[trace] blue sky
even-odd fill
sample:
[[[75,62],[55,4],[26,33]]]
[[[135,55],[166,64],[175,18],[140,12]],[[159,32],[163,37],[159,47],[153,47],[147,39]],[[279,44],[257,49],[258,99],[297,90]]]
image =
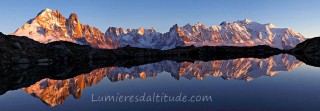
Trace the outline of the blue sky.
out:
[[[235,0],[63,0],[11,0],[1,1],[0,31],[8,34],[14,31],[30,19],[35,17],[37,13],[46,8],[55,9],[59,10],[66,18],[72,13],[77,13],[81,23],[90,25],[99,28],[103,33],[108,27],[112,26],[128,28],[135,28],[142,27],[149,28],[153,27],[160,32],[167,32],[171,26],[177,23],[182,26],[188,23],[195,24],[199,21],[207,26],[217,25],[224,21],[232,21],[248,19],[262,23],[272,23],[280,27],[288,27],[308,37],[320,36],[320,13],[319,0]]]

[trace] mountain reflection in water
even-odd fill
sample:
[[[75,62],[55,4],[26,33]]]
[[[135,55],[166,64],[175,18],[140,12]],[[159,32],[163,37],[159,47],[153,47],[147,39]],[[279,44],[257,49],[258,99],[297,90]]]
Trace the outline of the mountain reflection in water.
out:
[[[183,77],[189,79],[197,78],[197,79],[201,80],[208,76],[220,77],[226,80],[234,79],[241,80],[250,81],[256,78],[263,76],[272,76],[282,71],[289,71],[303,64],[293,56],[285,54],[280,54],[265,59],[249,58],[242,58],[230,60],[217,60],[205,62],[201,61],[187,62],[163,61],[155,63],[147,64],[138,66],[134,66],[130,68],[120,67],[111,67],[96,69],[89,73],[76,76],[76,77],[64,80],[43,79],[29,87],[23,88],[21,89],[27,92],[27,93],[40,99],[45,103],[51,106],[55,106],[61,104],[71,95],[78,100],[81,96],[83,88],[89,87],[100,82],[104,77],[108,77],[109,81],[115,82],[128,79],[134,79],[138,78],[143,79],[153,77],[151,78],[155,78],[158,74],[162,72],[166,72],[170,73],[172,77],[178,80]]]

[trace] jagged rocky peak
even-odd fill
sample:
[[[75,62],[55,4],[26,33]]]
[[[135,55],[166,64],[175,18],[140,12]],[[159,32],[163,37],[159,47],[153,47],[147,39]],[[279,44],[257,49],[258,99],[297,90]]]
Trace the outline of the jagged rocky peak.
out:
[[[197,22],[194,26],[199,27],[204,27],[206,26],[201,23],[201,22]]]
[[[154,28],[147,29],[140,27],[136,29],[129,28],[128,30],[127,28],[127,33],[131,34],[135,35],[133,34],[144,35],[149,35],[153,33],[157,33]]]
[[[46,8],[46,9],[42,11],[37,15],[36,20],[39,24],[40,25],[43,27],[51,29],[55,28],[55,25],[64,25],[66,21],[65,17],[63,17],[63,15],[57,10],[53,10]]]
[[[54,11],[48,8],[45,8],[45,9],[39,12],[38,15],[38,16],[44,14],[53,12]]]
[[[137,34],[144,35],[145,31],[145,29],[143,28],[138,28],[137,30]]]
[[[225,21],[224,21],[220,23],[220,26],[225,25],[230,23],[226,21]]]
[[[77,14],[73,13],[71,13],[68,19],[75,22],[75,23],[79,23],[78,17]]]
[[[170,28],[170,32],[172,30],[179,29],[180,28],[178,24],[175,24]]]
[[[152,28],[151,26],[150,31],[151,32],[156,32],[153,26]]]
[[[266,26],[270,28],[279,28],[279,27],[271,23],[267,23]]]
[[[149,29],[146,29],[141,27],[136,29],[130,28],[126,29],[114,27],[109,27],[105,33],[106,37],[116,38],[118,37],[119,39],[119,36],[127,35],[130,36],[128,35],[132,36],[137,35],[145,36],[150,35],[157,34],[158,32],[157,33],[153,27]]]
[[[240,26],[244,25],[259,24],[260,24],[260,23],[253,21],[249,19],[245,19],[243,20],[239,20],[231,22],[227,21],[223,21],[222,24],[221,22],[219,26],[225,26],[237,24],[238,25],[242,25]]]
[[[111,27],[109,27],[105,33],[107,37],[114,37],[122,35],[120,34],[125,34],[126,32],[123,28]]]
[[[173,32],[173,33],[178,33],[179,35],[183,35],[181,34],[182,32],[181,32],[181,27],[177,24],[174,25],[170,28],[169,33],[172,33]],[[174,35],[171,35],[171,36],[174,36]],[[180,34],[179,33],[180,33]]]
[[[182,27],[187,29],[190,28],[191,30],[192,26],[190,23],[188,23],[184,26]]]
[[[53,14],[53,12],[57,12],[60,13],[60,12],[56,10],[54,11],[48,8],[45,9],[41,11],[37,14],[37,17],[44,16],[49,16]]]
[[[45,43],[57,41],[59,40],[68,41],[72,42],[73,40],[72,39],[68,37],[66,28],[65,27],[66,22],[66,18],[62,16],[62,14],[57,10],[52,10],[47,8],[47,9],[42,10],[35,18],[31,19],[25,24],[14,32],[13,35],[22,36],[26,36],[36,41],[43,43]]]
[[[156,32],[154,28],[149,29],[141,28],[141,27],[136,29],[130,28],[126,29],[114,27],[109,27],[105,33],[105,37],[117,42],[119,47],[124,47],[129,45],[130,46],[135,47],[146,48],[161,49],[158,43],[158,42],[162,42],[159,40],[161,40],[162,34],[158,32]]]
[[[13,35],[22,36],[26,36],[36,41],[38,41],[42,43],[47,43],[57,41],[66,41],[75,43],[83,45],[91,45],[92,47],[105,48],[113,48],[117,46],[114,46],[115,42],[107,38],[105,38],[105,36],[101,31],[94,27],[92,27],[88,25],[82,25],[79,20],[77,14],[73,13],[68,17],[70,18],[66,18],[57,10],[52,10],[47,8],[47,9],[41,11],[35,18],[30,20],[25,24],[13,33],[12,32]]]
[[[82,26],[78,18],[77,14],[74,13],[70,14],[70,15],[67,21],[67,27],[69,30],[68,29],[68,34],[69,34],[74,37],[77,38],[81,38],[83,34],[82,33]]]
[[[252,23],[252,20],[248,19],[243,19],[245,20],[238,21],[245,24],[249,24]]]
[[[61,15],[60,11],[56,10],[52,10],[48,8],[45,9],[40,12],[39,12],[37,16],[39,17],[40,16],[53,16],[62,17],[62,13]]]
[[[137,29],[137,34],[142,35],[148,35],[157,34],[158,32],[153,28],[155,27],[151,27],[150,29],[141,28],[141,27]]]

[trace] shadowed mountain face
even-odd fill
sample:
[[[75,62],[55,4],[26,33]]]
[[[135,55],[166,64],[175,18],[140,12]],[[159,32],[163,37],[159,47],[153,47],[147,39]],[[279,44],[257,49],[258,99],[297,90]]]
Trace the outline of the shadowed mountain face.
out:
[[[89,87],[100,82],[105,76],[111,81],[116,82],[121,80],[132,79],[143,79],[151,77],[154,78],[161,72],[167,72],[171,74],[174,79],[186,78],[189,79],[197,78],[197,79],[201,80],[208,76],[220,77],[223,79],[228,80],[233,79],[249,81],[262,76],[272,76],[282,71],[289,71],[303,64],[290,55],[277,55],[265,59],[249,58],[243,58],[228,60],[218,60],[205,62],[201,61],[189,62],[162,61],[160,62],[136,66],[128,68],[124,67],[111,67],[96,69],[89,73],[79,75],[75,77],[69,79],[61,80],[48,79],[43,79],[28,87],[21,89],[34,96],[41,100],[45,103],[51,106],[55,106],[61,104],[71,95],[75,98],[80,99],[83,88]]]

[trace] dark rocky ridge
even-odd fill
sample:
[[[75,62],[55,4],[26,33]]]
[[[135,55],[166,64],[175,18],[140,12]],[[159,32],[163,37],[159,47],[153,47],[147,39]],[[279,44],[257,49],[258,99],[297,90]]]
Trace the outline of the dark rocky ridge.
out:
[[[242,47],[221,46],[217,47],[210,46],[198,47],[188,46],[190,47],[179,47],[174,49],[168,50],[147,49],[130,47],[125,47],[113,50],[107,49],[98,49],[88,46],[78,45],[73,43],[60,41],[47,44],[42,44],[26,37],[22,37],[0,34],[0,61],[1,59],[0,67],[0,71],[3,72],[0,76],[0,94],[3,94],[9,90],[15,90],[23,87],[27,87],[44,78],[48,78],[60,80],[71,78],[84,73],[88,73],[97,68],[116,66],[117,67],[130,67],[145,64],[163,61],[164,60],[171,60],[179,62],[186,61],[192,62],[198,60],[202,61],[223,60],[242,58],[265,58],[282,53],[289,53],[295,55],[297,58],[302,57],[311,57],[307,59],[299,59],[304,62],[307,60],[306,64],[314,64],[319,61],[309,61],[313,60],[314,56],[305,56],[304,52],[319,54],[319,47],[318,42],[313,43],[313,40],[308,40],[290,51],[286,51],[266,46]],[[319,64],[314,65],[318,66]]]
[[[293,55],[298,59],[309,65],[316,66],[316,67],[320,67],[320,37],[316,37],[314,38],[308,39],[305,41],[299,44],[293,49],[288,52]]]

